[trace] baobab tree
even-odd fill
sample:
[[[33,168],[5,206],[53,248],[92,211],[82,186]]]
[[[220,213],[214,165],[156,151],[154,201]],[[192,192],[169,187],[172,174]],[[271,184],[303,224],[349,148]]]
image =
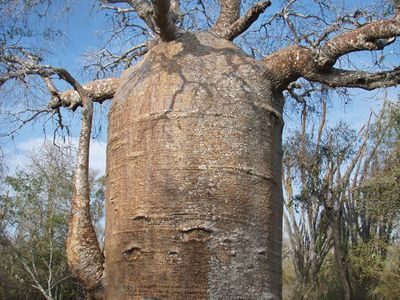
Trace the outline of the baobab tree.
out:
[[[67,244],[70,268],[94,298],[121,299],[281,299],[282,194],[282,142],[284,91],[298,86],[294,83],[300,79],[334,88],[351,87],[369,90],[396,85],[400,82],[400,68],[373,72],[338,68],[336,64],[340,58],[353,52],[381,50],[390,45],[400,33],[400,16],[396,10],[388,17],[376,21],[360,11],[342,17],[309,35],[296,30],[295,18],[323,20],[323,16],[295,14],[290,7],[303,1],[290,0],[275,16],[283,19],[293,38],[293,43],[258,59],[248,55],[232,41],[243,34],[271,5],[270,1],[255,3],[241,14],[241,0],[220,0],[218,19],[203,30],[186,30],[182,19],[198,6],[205,7],[202,0],[196,5],[188,1],[166,0],[137,1],[131,0],[104,0],[105,5],[119,13],[134,13],[142,20],[137,26],[151,33],[152,41],[131,49],[147,52],[138,63],[126,69],[120,77],[103,79],[81,84],[67,70],[42,64],[41,60],[20,48],[4,47],[2,58],[5,70],[0,79],[0,83],[33,75],[42,77],[52,97],[46,109],[58,111],[62,107],[73,109],[82,106],[82,123],[69,235]],[[108,119],[106,225],[105,252],[103,256],[90,220],[87,173],[93,102],[102,102],[112,98]],[[73,90],[59,92],[52,80],[57,76],[70,84]],[[324,9],[329,9],[323,1],[314,1]],[[122,56],[115,61],[127,62],[126,56]],[[263,22],[262,27],[267,28],[270,22]],[[254,50],[250,43],[245,50]]]

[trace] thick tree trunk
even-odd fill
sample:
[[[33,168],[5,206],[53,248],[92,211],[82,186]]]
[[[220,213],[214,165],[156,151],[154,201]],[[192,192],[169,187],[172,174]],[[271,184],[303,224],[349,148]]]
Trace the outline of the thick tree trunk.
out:
[[[282,208],[281,173],[282,95],[274,92],[261,64],[244,54],[231,43],[205,33],[185,34],[174,42],[162,43],[151,50],[137,66],[124,74],[109,114],[109,132],[107,156],[106,283],[106,299],[281,299],[281,232]]]

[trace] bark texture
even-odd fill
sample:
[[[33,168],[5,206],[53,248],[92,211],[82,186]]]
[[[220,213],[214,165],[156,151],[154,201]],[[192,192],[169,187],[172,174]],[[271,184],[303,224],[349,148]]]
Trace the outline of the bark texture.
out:
[[[220,13],[218,18],[212,29],[215,33],[220,33],[218,32],[223,31],[232,24],[239,19],[240,15],[240,12],[241,0],[219,0],[220,8]]]
[[[77,164],[73,182],[73,196],[71,206],[71,212],[68,227],[68,233],[66,245],[68,264],[72,274],[80,281],[87,291],[90,299],[104,299],[104,270],[103,266],[104,260],[91,219],[90,210],[89,164],[89,152],[93,111],[93,103],[85,94],[83,87],[79,85],[79,92],[83,101],[82,118],[82,123],[78,147],[77,160]]]
[[[263,64],[248,57],[230,42],[204,32],[195,34],[185,33],[174,42],[162,43],[155,47],[132,69],[125,72],[115,96],[109,115],[109,131],[107,155],[106,246],[106,299],[281,299],[281,225],[282,207],[281,174],[282,94],[275,91],[264,74]]]
[[[82,87],[85,93],[90,97],[91,101],[101,103],[106,100],[113,98],[118,85],[120,81],[119,78],[108,78],[106,79],[98,80],[90,82]],[[54,109],[61,107],[67,107],[73,110],[83,105],[81,96],[79,94],[75,89],[71,89],[57,95],[49,102],[48,107]]]
[[[232,22],[229,26],[218,27],[218,21],[216,25],[217,26],[212,29],[214,33],[221,37],[231,41],[238,36],[246,31],[271,4],[271,1],[262,1],[264,2],[259,2],[254,5],[241,17]]]
[[[358,51],[364,51],[381,50],[395,41],[395,37],[400,35],[400,16],[398,12],[392,19],[376,21],[372,22],[353,30],[346,32],[337,35],[320,47],[313,49],[300,46],[291,46],[275,52],[264,58],[270,78],[282,89],[286,89],[289,83],[294,81],[301,77],[310,81],[319,82],[332,87],[359,87],[367,90],[371,90],[382,87],[393,86],[399,84],[399,76],[400,70],[398,66],[391,70],[374,73],[359,71],[337,69],[333,67],[341,56]]]

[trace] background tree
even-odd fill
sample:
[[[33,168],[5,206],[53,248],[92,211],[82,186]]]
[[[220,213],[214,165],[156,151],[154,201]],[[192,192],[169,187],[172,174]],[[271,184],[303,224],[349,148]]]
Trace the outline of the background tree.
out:
[[[284,153],[283,166],[284,174],[283,185],[285,193],[285,204],[284,219],[285,231],[288,235],[290,247],[290,254],[295,272],[295,283],[289,297],[303,299],[318,297],[314,293],[318,289],[319,274],[325,259],[332,247],[332,233],[330,229],[324,199],[329,188],[327,187],[328,173],[332,172],[326,157],[328,149],[326,143],[326,103],[324,98],[323,102],[321,119],[317,129],[308,122],[308,110],[305,102],[301,115],[301,130],[294,131],[287,137],[284,146]]]
[[[364,169],[359,175],[350,193],[352,201],[357,204],[353,208],[353,219],[356,224],[351,234],[350,262],[352,263],[354,282],[358,289],[365,289],[369,298],[373,295],[379,298],[395,299],[400,293],[398,282],[399,271],[398,266],[399,258],[397,254],[399,249],[399,225],[400,207],[399,190],[400,186],[398,182],[400,161],[399,160],[399,107],[398,102],[387,104],[381,122],[371,128],[371,145],[379,141],[379,147],[370,146],[365,157]]]
[[[1,50],[1,87],[12,87],[13,82],[28,82],[27,78],[44,81],[38,87],[50,91],[51,99],[46,107],[31,105],[11,114],[14,129],[47,113],[53,114],[57,129],[65,129],[60,108],[65,107],[74,110],[83,105],[82,125],[71,222],[70,242],[79,246],[80,251],[70,251],[69,264],[74,273],[88,289],[104,290],[107,298],[146,297],[242,298],[281,299],[281,218],[282,214],[281,161],[281,141],[283,122],[284,90],[298,99],[305,83],[313,85],[323,84],[333,88],[355,87],[369,90],[396,85],[399,81],[399,68],[383,55],[376,60],[380,68],[357,70],[352,54],[361,51],[377,51],[390,49],[400,32],[397,4],[390,7],[379,1],[376,11],[370,4],[352,6],[343,1],[288,1],[272,8],[270,1],[261,2],[230,0],[204,2],[107,0],[102,2],[103,8],[116,12],[117,28],[109,42],[127,32],[129,43],[140,43],[117,54],[103,49],[93,57],[101,59],[95,75],[108,74],[128,67],[121,77],[96,80],[83,85],[66,69],[51,66],[41,51],[28,42],[17,41],[13,35],[5,34]],[[113,98],[109,115],[106,241],[105,274],[98,243],[94,237],[89,212],[87,159],[91,125],[92,102],[101,102]],[[339,221],[340,204],[327,215],[336,225],[332,233],[338,265],[344,263],[339,236],[341,225]],[[31,14],[54,8],[51,1],[36,1],[22,7]],[[69,84],[73,89],[62,93],[57,78]],[[256,22],[268,7],[274,12],[266,19]],[[146,52],[141,62],[132,67],[132,60]],[[17,27],[25,29],[26,19],[16,19]],[[16,15],[6,3],[2,7],[9,15]],[[16,31],[17,36],[30,37],[29,31]],[[242,50],[231,42],[236,39],[241,41]],[[346,276],[342,276],[344,288],[348,284]],[[253,57],[244,54],[242,49],[250,51]],[[338,153],[334,159],[344,160]],[[197,271],[191,274],[188,265]],[[302,79],[303,85],[294,82]]]
[[[65,244],[68,225],[69,209],[72,192],[71,180],[73,174],[72,157],[51,144],[46,144],[29,157],[29,165],[12,176],[7,176],[2,184],[0,229],[1,262],[2,283],[0,292],[2,298],[7,299],[43,298],[50,299],[83,299],[85,295],[83,287],[71,275],[67,266]],[[99,224],[103,215],[103,185],[100,180],[91,180],[94,193],[92,197],[93,217],[95,224]]]
[[[324,274],[332,248],[334,256],[333,274],[339,274],[338,279],[345,297],[355,299],[374,299],[373,288],[382,283],[378,273],[366,275],[359,271],[371,269],[383,271],[383,265],[394,258],[385,259],[388,247],[397,247],[396,234],[392,231],[398,224],[398,197],[396,192],[399,187],[399,183],[389,179],[394,177],[390,171],[381,173],[378,181],[387,183],[386,188],[376,193],[368,193],[369,188],[379,187],[371,182],[378,179],[372,174],[382,169],[382,161],[391,160],[391,170],[397,170],[398,162],[390,158],[396,151],[396,128],[394,120],[396,115],[396,106],[386,104],[374,123],[366,125],[358,135],[342,123],[331,129],[327,128],[325,118],[326,106],[324,105],[319,127],[308,124],[306,109],[302,113],[302,129],[295,131],[286,139],[284,160],[286,201],[285,223],[291,247],[290,257],[292,258],[297,282],[292,297],[311,299],[327,297],[329,290],[328,286],[334,286],[338,290],[336,284],[328,283]],[[334,298],[343,296],[336,291]]]

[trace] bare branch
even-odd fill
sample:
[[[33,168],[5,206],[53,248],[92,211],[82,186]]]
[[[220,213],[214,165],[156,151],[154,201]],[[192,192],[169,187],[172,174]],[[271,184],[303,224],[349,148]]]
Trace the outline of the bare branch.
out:
[[[112,99],[118,86],[119,82],[119,78],[106,78],[108,79],[96,80],[88,83],[82,86],[86,93],[93,100],[91,101],[101,103],[106,100]],[[60,93],[49,102],[48,107],[54,109],[61,107],[67,107],[73,110],[82,105],[82,100],[77,91],[73,89]]]
[[[369,90],[378,88],[391,86],[399,84],[399,67],[389,71],[373,73],[358,71],[350,71],[337,69],[333,67],[339,57],[355,51],[370,50],[380,50],[392,43],[396,36],[400,36],[400,18],[397,14],[393,19],[372,22],[359,28],[338,35],[319,48],[313,49],[297,46],[288,47],[280,51],[274,53],[264,58],[264,62],[272,81],[276,83],[277,89],[286,89],[291,82],[296,80],[300,77],[325,84],[332,87],[357,87]]]
[[[143,44],[136,45],[126,50],[121,53],[114,53],[106,49],[102,49],[101,51],[89,52],[85,54],[89,63],[84,67],[85,71],[88,71],[97,77],[102,76],[109,73],[113,73],[122,69],[126,69],[131,66],[133,61],[138,59],[148,52],[148,43],[141,43]]]
[[[59,93],[59,91],[58,91],[50,77],[43,77],[43,81],[44,81],[50,93],[53,97],[57,96]]]
[[[225,32],[226,28],[230,27],[232,24],[238,20],[240,16],[240,12],[241,0],[221,0],[219,1],[220,7],[220,14],[215,24],[211,30],[213,32],[218,35],[222,34]]]
[[[333,68],[330,72],[326,73],[317,73],[310,76],[305,76],[305,78],[316,82],[319,82],[331,87],[346,87],[361,88],[367,90],[373,90],[379,88],[394,86],[400,84],[400,66],[390,71],[387,71],[374,73],[359,71],[352,71]]]
[[[380,50],[393,42],[395,37],[400,35],[400,16],[396,16],[394,19],[388,20],[384,20],[372,22],[354,30],[338,35],[324,45],[322,47],[319,51],[317,63],[319,67],[323,69],[332,67],[340,56],[356,51],[373,50]]]
[[[151,4],[147,1],[125,0],[103,0],[105,1],[101,1],[105,4],[112,4],[125,3],[130,5],[137,14],[146,24],[153,32],[155,32],[155,28],[152,16],[153,12],[153,9]],[[103,6],[104,8],[108,8],[107,6]],[[117,10],[118,12],[118,7]]]
[[[7,73],[0,77],[0,86],[9,80],[23,78],[29,75],[38,75],[43,79],[53,99],[49,102],[48,107],[52,109],[56,109],[60,107],[69,107],[73,110],[82,105],[82,101],[80,95],[85,93],[95,102],[102,102],[113,97],[119,82],[119,79],[115,78],[110,78],[91,82],[84,86],[81,86],[79,82],[66,70],[62,68],[58,68],[47,65],[41,65],[31,60],[24,60],[17,56],[9,56],[2,59],[15,64],[15,70]],[[71,85],[74,89],[61,93],[59,93],[51,79],[55,74]]]
[[[12,249],[12,254],[16,259],[18,261],[21,263],[25,270],[30,276],[35,284],[31,284],[31,286],[39,290],[45,299],[49,300],[53,300],[53,298],[47,292],[40,283],[39,278],[38,279],[36,268],[34,262],[34,258],[32,262],[33,271],[32,269],[25,260],[23,256],[21,254],[19,250],[14,244],[8,233],[3,229],[2,228],[0,232],[1,236],[1,244]]]
[[[116,12],[117,13],[128,13],[135,12],[137,11],[133,8],[123,8],[115,6],[107,5],[104,4],[100,6],[102,7],[100,8],[112,10]]]
[[[271,4],[270,0],[257,3],[253,6],[241,17],[229,26],[227,26],[223,31],[222,27],[219,31],[218,35],[221,37],[231,41],[238,36],[247,30],[258,18]]]
[[[88,165],[89,159],[89,151],[91,132],[93,113],[93,102],[91,96],[96,95],[97,99],[107,97],[110,93],[110,88],[115,91],[117,85],[112,85],[113,80],[103,81],[99,81],[90,85],[90,94],[67,70],[46,65],[40,65],[37,60],[34,60],[27,56],[27,60],[17,55],[13,56],[5,57],[5,60],[16,64],[17,72],[24,76],[27,74],[35,74],[41,76],[44,80],[48,89],[57,103],[53,108],[58,108],[63,105],[62,94],[59,94],[50,77],[56,75],[71,85],[75,92],[69,91],[64,94],[64,102],[70,100],[71,105],[76,106],[79,102],[83,105],[82,114],[82,123],[78,149],[78,155],[76,170],[73,182],[73,186],[74,192],[72,201],[67,242],[67,253],[68,263],[71,271],[91,294],[97,300],[97,294],[102,293],[103,287],[103,266],[104,260],[91,219],[90,210],[90,199]],[[72,101],[72,97],[77,97],[77,100]]]

